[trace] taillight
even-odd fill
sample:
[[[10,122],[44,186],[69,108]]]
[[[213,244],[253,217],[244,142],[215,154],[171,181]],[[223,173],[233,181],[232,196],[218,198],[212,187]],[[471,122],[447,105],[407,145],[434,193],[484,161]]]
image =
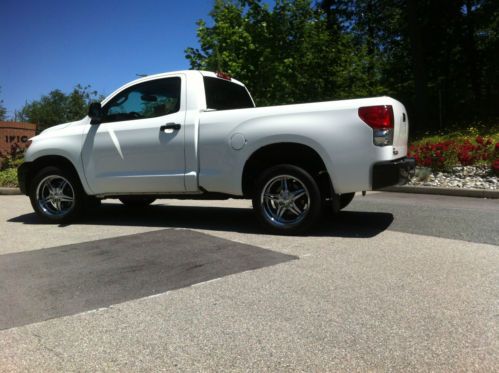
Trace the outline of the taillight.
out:
[[[359,117],[367,124],[372,128],[381,129],[388,129],[394,127],[394,120],[393,109],[391,105],[381,105],[377,106],[360,107],[358,110]]]
[[[358,112],[359,117],[368,125],[373,129],[373,141],[374,145],[379,146],[392,145],[393,143],[394,115],[392,105],[378,105],[376,106],[359,107]]]

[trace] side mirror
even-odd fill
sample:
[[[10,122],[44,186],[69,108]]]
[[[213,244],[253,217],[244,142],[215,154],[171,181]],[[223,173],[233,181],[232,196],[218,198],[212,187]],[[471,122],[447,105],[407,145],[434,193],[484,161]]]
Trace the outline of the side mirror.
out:
[[[100,124],[102,121],[102,108],[100,102],[95,102],[90,104],[89,108],[88,115],[91,119],[91,124]]]

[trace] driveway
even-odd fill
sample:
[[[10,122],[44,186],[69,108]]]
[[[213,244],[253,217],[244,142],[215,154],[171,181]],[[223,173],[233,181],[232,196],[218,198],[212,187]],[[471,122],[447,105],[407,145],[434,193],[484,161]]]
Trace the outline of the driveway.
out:
[[[325,220],[307,237],[285,237],[263,234],[253,219],[248,200],[196,201],[161,200],[144,210],[131,210],[109,201],[76,224],[61,226],[39,224],[25,196],[0,196],[0,371],[387,371],[499,371],[499,201],[466,198],[385,193],[373,193],[364,198],[358,195],[351,205],[334,219]]]

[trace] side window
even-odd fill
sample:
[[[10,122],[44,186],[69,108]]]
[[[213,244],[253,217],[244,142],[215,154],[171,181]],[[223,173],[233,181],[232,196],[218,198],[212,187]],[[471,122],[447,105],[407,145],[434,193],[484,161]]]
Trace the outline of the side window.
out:
[[[244,86],[222,79],[211,77],[204,77],[205,92],[207,107],[208,109],[223,110],[249,108],[253,108],[254,105],[248,92]]]
[[[144,82],[130,87],[119,93],[108,102],[103,108],[103,122],[111,122],[151,118],[174,113],[180,110],[180,101],[181,79],[178,77],[173,77]]]

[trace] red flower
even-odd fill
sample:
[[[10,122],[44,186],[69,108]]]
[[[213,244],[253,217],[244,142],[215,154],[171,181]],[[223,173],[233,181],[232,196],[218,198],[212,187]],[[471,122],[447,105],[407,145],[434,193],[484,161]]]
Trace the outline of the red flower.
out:
[[[482,137],[481,136],[477,136],[476,138],[476,142],[479,144],[483,145],[484,143],[484,141]]]
[[[499,175],[499,159],[496,159],[492,165],[492,168],[496,175]]]

